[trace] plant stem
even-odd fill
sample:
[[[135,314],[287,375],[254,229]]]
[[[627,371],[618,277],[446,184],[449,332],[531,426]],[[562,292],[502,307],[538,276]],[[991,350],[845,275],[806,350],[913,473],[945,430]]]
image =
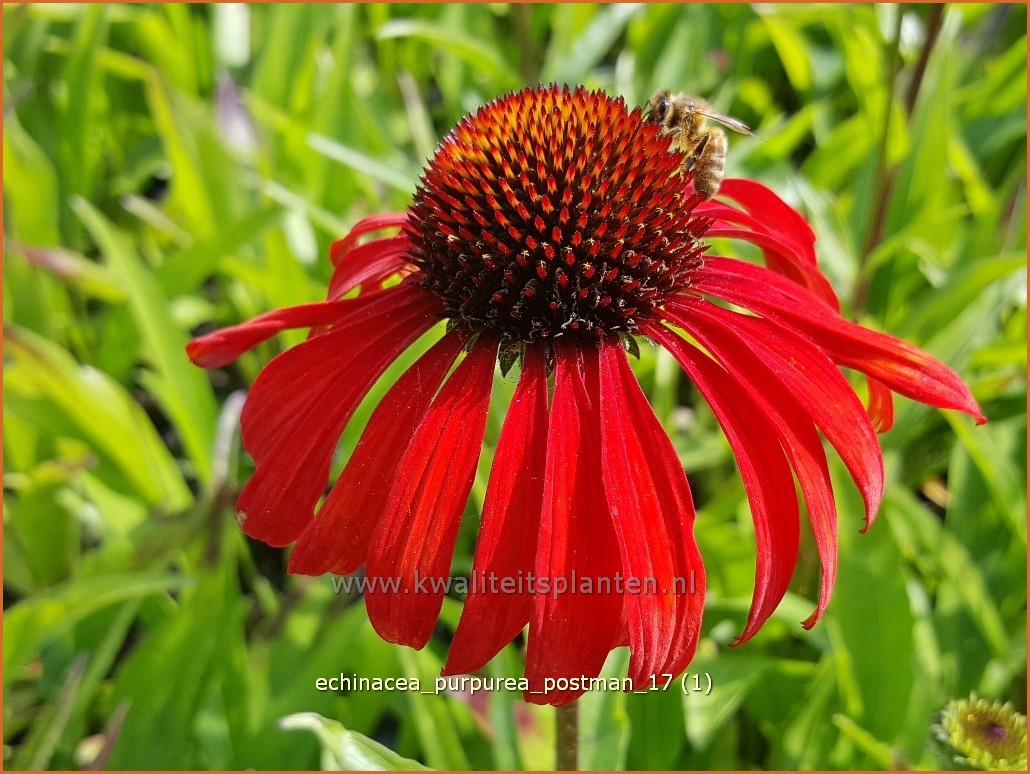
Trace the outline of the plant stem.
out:
[[[895,28],[891,63],[890,84],[887,94],[883,130],[878,151],[874,201],[872,215],[860,258],[858,275],[859,279],[853,295],[853,316],[857,318],[865,308],[872,279],[866,271],[869,256],[883,238],[887,215],[897,174],[897,166],[888,164],[887,155],[893,109],[893,95],[902,64],[900,48],[901,29],[903,8],[899,6]],[[906,119],[911,119],[931,53],[941,30],[945,9],[944,5],[931,6],[927,22],[926,35],[905,98]]]
[[[556,709],[556,771],[578,771],[579,727],[578,701],[576,700]]]
[[[907,116],[911,118],[931,53],[942,27],[945,10],[945,4],[931,6],[929,13],[926,28],[926,36],[908,88],[905,105]]]

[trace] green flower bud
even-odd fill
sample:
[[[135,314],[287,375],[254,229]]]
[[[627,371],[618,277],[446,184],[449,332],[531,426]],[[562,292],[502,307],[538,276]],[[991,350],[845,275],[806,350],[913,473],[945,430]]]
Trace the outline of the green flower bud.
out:
[[[949,756],[957,764],[981,770],[1025,770],[1027,766],[1027,747],[1026,718],[1006,703],[990,702],[972,695],[967,699],[952,700],[941,713],[939,723],[934,729],[939,740],[948,750]]]

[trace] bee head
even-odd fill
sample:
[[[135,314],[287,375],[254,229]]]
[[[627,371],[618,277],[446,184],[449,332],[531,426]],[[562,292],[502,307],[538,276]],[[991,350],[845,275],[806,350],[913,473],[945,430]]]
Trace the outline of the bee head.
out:
[[[665,89],[661,89],[654,93],[648,102],[647,119],[660,123],[664,121],[668,114],[671,107],[671,95],[669,90]]]

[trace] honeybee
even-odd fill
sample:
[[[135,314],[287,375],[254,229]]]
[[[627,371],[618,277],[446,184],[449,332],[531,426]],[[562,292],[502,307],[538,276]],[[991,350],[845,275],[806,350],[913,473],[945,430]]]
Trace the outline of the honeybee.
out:
[[[723,176],[727,146],[726,134],[718,127],[709,126],[706,119],[718,122],[737,132],[751,136],[755,136],[748,126],[739,120],[716,112],[701,98],[683,93],[672,95],[668,89],[660,89],[649,99],[645,120],[660,124],[664,134],[674,135],[673,145],[687,154],[683,169],[694,173],[693,184],[696,191],[710,198],[717,192]]]

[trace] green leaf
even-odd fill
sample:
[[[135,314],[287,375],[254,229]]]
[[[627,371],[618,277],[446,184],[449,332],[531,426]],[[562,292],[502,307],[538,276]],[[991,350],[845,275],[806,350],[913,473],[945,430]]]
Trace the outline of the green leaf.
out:
[[[261,236],[267,229],[278,224],[281,208],[275,204],[252,211],[236,222],[224,224],[210,237],[196,242],[190,246],[169,254],[166,259],[157,269],[155,273],[167,298],[195,291],[206,278],[217,271],[221,259],[235,253]]]
[[[124,573],[75,580],[50,591],[21,601],[4,611],[3,654],[4,671],[9,675],[13,674],[37,654],[41,647],[60,638],[78,622],[95,612],[111,605],[156,594],[161,594],[190,585],[191,581],[183,577],[155,575],[151,573]]]
[[[57,747],[71,717],[75,703],[78,698],[88,657],[81,653],[72,663],[60,688],[57,701],[45,708],[37,723],[32,729],[27,739],[20,748],[18,756],[14,764],[14,769],[35,770],[44,770],[48,768]]]
[[[834,488],[843,504],[841,508],[840,560],[836,588],[830,610],[837,628],[830,625],[839,657],[840,679],[844,687],[854,685],[852,704],[846,704],[847,712],[876,738],[893,741],[902,729],[914,679],[913,616],[909,606],[902,558],[892,534],[885,525],[876,524],[864,535],[858,535],[855,527],[861,523],[861,507],[853,491],[836,478]]]
[[[130,709],[109,761],[111,769],[183,768],[196,759],[194,751],[196,732],[194,728],[227,666],[243,646],[243,621],[248,605],[239,595],[235,557],[229,552],[223,552],[220,567],[200,569],[174,608],[149,623],[147,635],[123,662],[116,678],[111,705],[130,701]],[[174,675],[174,679],[154,680],[155,675]]]
[[[630,730],[626,709],[627,696],[623,691],[601,690],[588,692],[579,699],[579,769],[584,770],[614,771],[625,769]],[[618,648],[610,653],[599,677],[606,680],[612,678],[625,679],[629,656],[628,648]]]
[[[710,675],[711,681],[711,693],[688,691],[683,695],[683,702],[687,737],[692,745],[702,749],[708,748],[719,733],[732,718],[748,693],[761,679],[768,664],[764,657],[745,655],[739,652],[716,658],[697,658],[690,666],[690,674]],[[674,681],[669,690],[680,690],[678,682]]]
[[[979,433],[967,421],[949,412],[944,417],[963,446],[988,486],[989,492],[999,512],[1014,535],[1025,545],[1027,541],[1026,520],[1026,510],[1019,505],[1025,500],[1025,487],[1021,483],[1021,478],[1025,481],[1025,473],[1014,468],[1008,461],[991,454],[990,448],[986,442],[988,438],[985,433]]]
[[[804,94],[812,89],[812,72],[809,55],[804,39],[790,22],[790,16],[778,13],[763,13],[763,20],[789,79],[795,90]]]
[[[143,356],[153,368],[153,379],[149,381],[156,398],[181,436],[184,445],[195,466],[196,476],[206,483],[211,477],[211,457],[217,409],[205,372],[191,364],[184,353],[188,337],[175,326],[170,314],[168,304],[154,276],[144,265],[127,239],[94,207],[82,198],[73,201],[73,208],[99,244],[108,266],[119,277],[128,296],[128,302],[143,342]]]
[[[5,392],[14,397],[28,399],[42,396],[62,410],[73,423],[83,439],[114,462],[132,483],[146,503],[174,509],[185,507],[192,499],[171,455],[162,443],[148,417],[119,384],[103,373],[87,366],[80,366],[60,347],[24,329],[5,326],[4,336],[5,352],[12,362],[5,371]]]
[[[626,769],[651,771],[674,769],[685,744],[683,698],[679,690],[654,690],[642,695],[634,694],[627,697],[626,707],[632,732],[627,753]]]
[[[446,694],[432,695],[410,692],[406,697],[412,720],[412,725],[428,763],[435,768],[456,770],[470,768],[465,746],[461,740],[457,712],[459,705]],[[442,663],[429,650],[411,651],[403,647],[398,654],[404,675],[411,680],[417,680],[423,685],[432,685],[435,678],[442,670]]]
[[[896,768],[896,757],[890,746],[879,740],[863,728],[852,719],[842,714],[838,713],[833,715],[832,721],[841,731],[847,737],[853,742],[871,759],[879,766],[885,769]]]
[[[409,38],[423,41],[439,49],[444,53],[464,60],[478,71],[484,72],[497,80],[502,89],[516,89],[521,83],[518,75],[498,53],[496,48],[484,42],[473,39],[454,30],[428,22],[404,19],[391,21],[383,25],[376,34],[377,40],[386,40],[399,38]]]
[[[381,182],[407,192],[414,191],[417,174],[400,170],[394,166],[370,157],[365,154],[322,135],[310,134],[307,141],[312,148],[325,156]]]
[[[491,742],[494,766],[498,769],[511,770],[520,770],[528,768],[524,763],[525,756],[521,754],[520,745],[530,741],[519,727],[519,714],[528,706],[522,700],[522,695],[503,690],[492,692],[490,696],[489,721],[494,733]],[[507,678],[520,673],[522,666],[514,648],[510,646],[505,648],[487,664],[485,668],[489,677],[497,679]]]
[[[275,105],[291,110],[295,107],[294,101],[300,97],[302,90],[297,88],[297,74],[305,70],[321,42],[317,16],[319,9],[301,4],[288,5],[271,5],[264,11],[271,15],[266,20],[273,32],[265,38],[252,80],[254,91]]]
[[[22,128],[15,113],[4,117],[3,146],[3,183],[5,202],[5,229],[10,228],[14,236],[24,242],[50,245],[59,243],[59,187],[56,170],[46,154],[33,138]]]
[[[125,292],[105,267],[76,252],[62,248],[15,245],[13,251],[20,254],[33,265],[41,268],[63,282],[76,287],[86,294],[104,301],[119,302],[126,298]]]
[[[57,463],[43,463],[32,473],[35,480],[25,486],[14,487],[14,476],[5,480],[6,485],[15,491],[5,495],[4,547],[5,559],[13,558],[28,571],[29,576],[19,583],[5,576],[5,581],[23,593],[34,591],[54,585],[68,577],[79,555],[82,527],[61,500],[66,485],[76,466],[87,461],[62,459]],[[45,469],[59,479],[55,481],[48,481],[40,474]]]
[[[798,693],[799,699],[783,709],[789,714],[783,725],[783,735],[778,741],[780,750],[776,768],[804,770],[817,767],[817,762],[826,760],[829,748],[836,743],[840,733],[835,728],[828,728],[833,733],[828,735],[826,719],[833,710],[833,701],[835,697],[834,658],[828,654],[820,660],[817,672],[804,691]]]
[[[63,76],[67,90],[67,105],[59,117],[62,137],[64,141],[64,167],[69,175],[63,181],[68,193],[75,195],[88,195],[96,158],[95,146],[88,142],[96,116],[94,84],[98,82],[96,65],[97,53],[103,46],[107,33],[107,7],[102,4],[88,7],[77,25],[73,51],[65,64]]]
[[[207,237],[218,230],[219,221],[218,214],[223,210],[223,203],[216,200],[212,190],[214,178],[225,173],[221,165],[206,165],[200,151],[210,127],[199,121],[197,106],[189,103],[184,95],[172,92],[161,72],[154,69],[145,81],[146,94],[155,131],[163,144],[175,183],[170,192],[168,205],[171,210],[183,215],[182,221],[199,237]],[[226,158],[219,160],[230,169]]]
[[[72,749],[83,739],[93,709],[104,680],[110,672],[118,657],[120,652],[126,645],[126,637],[141,605],[141,598],[125,601],[115,614],[105,623],[103,635],[96,647],[89,653],[89,660],[77,690],[71,698],[68,722],[61,740],[61,747]]]
[[[938,519],[921,506],[912,494],[902,491],[893,491],[888,494],[887,504],[890,509],[889,524],[901,547],[912,557],[933,557],[935,570],[943,575],[939,583],[963,602],[971,619],[981,630],[995,655],[1002,656],[1008,650],[1004,624],[997,606],[988,590],[982,571],[967,549],[952,532],[958,527],[949,521],[950,529],[942,527]]]
[[[556,17],[555,34],[541,77],[542,82],[553,82],[574,85],[586,79],[590,73],[604,58],[630,21],[642,9],[639,5],[627,3],[600,6],[584,29],[571,40],[564,40],[567,33],[560,16]],[[555,9],[558,16],[566,10],[559,6]]]
[[[310,730],[317,736],[322,750],[322,769],[338,771],[376,771],[431,770],[416,761],[401,756],[379,743],[359,733],[348,730],[340,723],[309,711],[286,716],[279,721],[279,727],[288,730]]]

